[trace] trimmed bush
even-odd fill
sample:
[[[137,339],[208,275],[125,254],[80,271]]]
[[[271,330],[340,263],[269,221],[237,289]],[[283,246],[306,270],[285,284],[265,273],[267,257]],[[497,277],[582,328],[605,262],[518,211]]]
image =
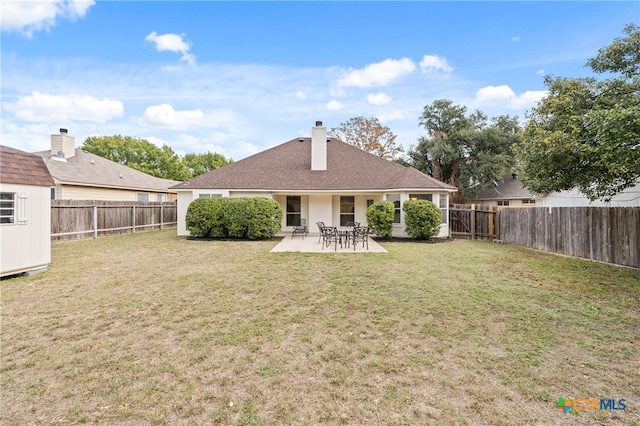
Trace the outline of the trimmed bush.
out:
[[[438,235],[442,219],[442,215],[440,209],[432,202],[425,200],[408,200],[403,203],[402,209],[405,213],[404,219],[406,227],[405,232],[412,237],[416,239],[420,239],[429,240]]]
[[[382,238],[389,238],[392,236],[393,228],[393,224],[395,213],[394,203],[390,201],[381,201],[371,205],[366,212],[367,223],[373,233]]]
[[[186,218],[186,227],[193,236],[200,237],[252,239],[270,238],[280,231],[283,214],[282,210],[277,202],[271,199],[258,197],[250,198],[200,198],[192,201],[188,208]]]

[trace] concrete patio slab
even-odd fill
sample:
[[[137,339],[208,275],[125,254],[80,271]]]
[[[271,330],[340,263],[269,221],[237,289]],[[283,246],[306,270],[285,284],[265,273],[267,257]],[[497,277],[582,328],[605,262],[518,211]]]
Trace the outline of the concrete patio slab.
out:
[[[318,242],[319,234],[310,233],[306,237],[296,236],[292,238],[290,234],[289,235],[281,234],[283,238],[270,252],[301,252],[324,253],[388,253],[388,251],[381,246],[374,240],[370,238],[368,242],[369,250],[360,243],[354,251],[354,246],[346,247],[340,247],[339,243],[335,252],[333,245],[323,248],[322,242]]]

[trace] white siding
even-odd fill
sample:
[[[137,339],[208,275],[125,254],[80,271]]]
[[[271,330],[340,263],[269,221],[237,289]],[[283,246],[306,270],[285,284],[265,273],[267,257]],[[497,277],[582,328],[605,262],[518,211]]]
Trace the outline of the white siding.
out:
[[[609,203],[599,200],[591,202],[581,193],[577,190],[556,192],[546,195],[543,202],[538,206],[551,207],[581,207],[585,206],[602,207],[640,207],[640,184],[627,189],[622,193],[612,198]]]
[[[8,275],[43,269],[51,262],[51,238],[50,187],[45,187],[24,185],[4,184],[0,183],[0,192],[14,192],[21,195],[16,196],[16,224],[0,224],[0,276]]]
[[[94,200],[117,201],[138,201],[138,193],[144,193],[149,194],[149,201],[156,201],[157,199],[156,193],[151,191],[133,190],[105,188],[69,185],[58,185],[56,188],[56,199],[79,200]]]

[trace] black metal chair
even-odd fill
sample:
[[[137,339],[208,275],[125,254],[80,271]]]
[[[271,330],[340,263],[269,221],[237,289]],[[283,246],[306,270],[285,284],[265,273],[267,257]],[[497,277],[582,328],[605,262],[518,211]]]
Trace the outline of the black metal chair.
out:
[[[296,235],[302,235],[303,239],[305,238],[305,237],[308,232],[307,224],[306,223],[306,219],[300,219],[300,225],[297,225],[293,227],[292,234],[292,238]]]
[[[355,227],[353,230],[353,247],[355,252],[357,244],[361,242],[363,248],[364,246],[368,250],[369,227]]]
[[[339,239],[338,231],[336,227],[326,227],[326,226],[322,228],[321,234],[322,238],[322,251],[325,247],[329,247],[332,243],[334,246],[334,251],[337,251],[337,246]]]
[[[319,236],[318,243],[320,243],[322,238],[322,228],[326,226],[325,225],[324,222],[320,221],[321,222],[316,222],[317,225],[319,230]]]
[[[358,227],[360,226],[360,222],[359,222],[349,221],[351,222],[347,222],[345,226],[348,227],[354,227],[352,228]]]

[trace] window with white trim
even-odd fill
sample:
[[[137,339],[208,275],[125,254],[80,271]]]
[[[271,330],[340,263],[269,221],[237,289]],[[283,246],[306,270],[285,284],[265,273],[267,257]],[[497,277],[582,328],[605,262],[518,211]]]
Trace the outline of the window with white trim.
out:
[[[387,201],[392,201],[394,204],[394,223],[401,223],[401,210],[400,195],[398,194],[391,194],[387,195]]]
[[[286,196],[286,226],[300,226],[301,222],[301,196]]]
[[[442,215],[442,222],[440,222],[444,224],[448,223],[448,215],[449,217],[448,208],[448,198],[446,194],[440,194],[439,197],[439,203],[438,205],[441,211]]]
[[[2,192],[0,195],[0,224],[15,224],[16,210],[16,193],[10,192]]]
[[[137,201],[140,202],[148,202],[149,200],[149,194],[147,193],[138,193],[137,196]]]
[[[350,222],[355,222],[355,196],[340,196],[340,226],[346,226]]]

